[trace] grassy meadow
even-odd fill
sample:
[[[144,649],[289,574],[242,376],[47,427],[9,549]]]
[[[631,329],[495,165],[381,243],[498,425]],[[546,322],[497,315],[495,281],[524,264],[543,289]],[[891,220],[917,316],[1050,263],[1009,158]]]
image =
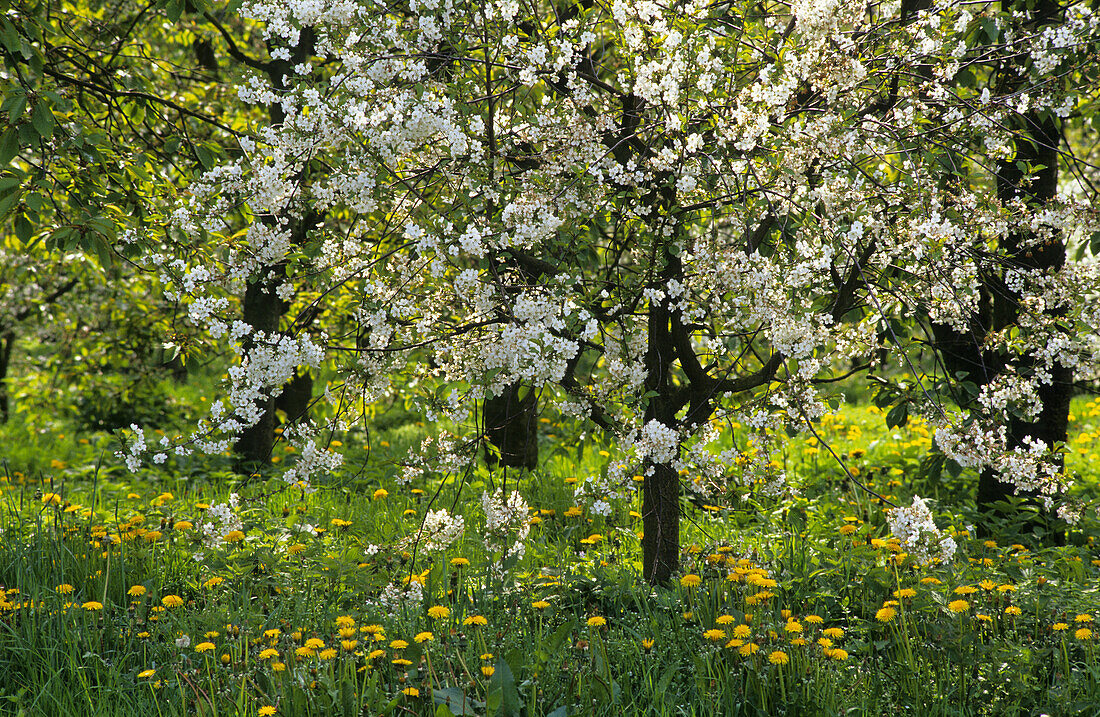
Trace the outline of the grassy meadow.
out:
[[[831,413],[817,431],[871,489],[905,504],[913,493],[937,500],[960,549],[951,565],[917,566],[889,536],[879,501],[855,487],[817,440],[793,440],[784,459],[799,493],[782,501],[748,491],[724,506],[683,499],[682,571],[675,586],[653,588],[640,581],[640,499],[620,502],[603,516],[574,501],[574,484],[605,469],[612,455],[578,428],[542,419],[542,468],[530,474],[475,471],[445,480],[421,477],[405,482],[401,461],[429,432],[398,407],[377,410],[368,431],[350,434],[344,468],[309,492],[274,481],[244,480],[231,473],[228,459],[181,458],[131,474],[114,455],[117,439],[46,411],[25,410],[0,430],[0,715],[493,715],[1061,715],[1100,714],[1100,550],[1095,510],[1057,546],[1009,522],[992,525],[996,538],[979,536],[980,519],[966,510],[976,477],[930,471],[920,464],[932,440],[920,420],[887,431],[880,410],[865,404]],[[485,547],[480,496],[499,487],[519,491],[529,506],[523,556]],[[1094,495],[1099,481],[1100,403],[1077,399],[1067,468],[1081,476],[1081,496]],[[449,549],[431,551],[411,540],[428,511],[443,507],[465,517],[465,532]],[[200,524],[233,492],[238,495],[242,528],[214,547],[202,539]]]

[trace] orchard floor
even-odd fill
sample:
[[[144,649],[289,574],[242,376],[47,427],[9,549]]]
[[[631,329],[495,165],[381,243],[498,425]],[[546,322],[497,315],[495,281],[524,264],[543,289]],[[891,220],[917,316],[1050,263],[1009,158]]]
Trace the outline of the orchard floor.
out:
[[[425,436],[425,428],[388,414],[378,416],[376,431],[354,440],[344,471],[308,492],[274,481],[240,481],[223,460],[188,459],[130,473],[114,458],[114,438],[24,413],[0,429],[4,458],[0,505],[0,714],[51,715],[755,715],[1100,715],[1100,554],[1096,508],[1057,545],[1008,521],[984,525],[995,537],[979,538],[980,517],[967,508],[975,478],[921,469],[930,433],[919,421],[887,431],[879,410],[865,406],[831,414],[818,431],[871,489],[904,504],[915,493],[934,500],[960,548],[951,563],[919,566],[889,537],[880,502],[854,486],[819,443],[793,441],[784,461],[799,494],[778,500],[747,489],[721,506],[684,499],[681,570],[669,586],[651,587],[639,580],[639,504],[623,499],[604,516],[573,500],[575,484],[602,470],[611,457],[601,446],[549,423],[542,425],[544,468],[506,481],[530,506],[512,536],[527,530],[523,554],[486,544],[481,495],[501,486],[502,476],[481,469],[460,478],[400,480],[400,459]],[[1086,500],[1100,482],[1098,402],[1077,401],[1067,464]],[[443,551],[414,540],[427,512],[444,507],[464,517],[465,531]],[[217,545],[204,539],[201,526],[235,492],[241,529]]]

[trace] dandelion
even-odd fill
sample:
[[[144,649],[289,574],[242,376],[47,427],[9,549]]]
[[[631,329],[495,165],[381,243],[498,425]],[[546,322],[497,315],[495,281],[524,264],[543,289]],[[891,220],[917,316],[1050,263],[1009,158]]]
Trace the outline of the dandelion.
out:
[[[959,599],[948,603],[948,609],[954,613],[960,613],[969,609],[970,605],[968,601]]]
[[[138,673],[137,676],[140,679],[146,679],[151,677],[155,675],[156,671],[155,669],[147,669]]]
[[[768,657],[768,661],[772,664],[780,666],[785,665],[789,663],[789,658],[787,654],[781,651],[772,651]]]
[[[716,623],[720,625],[725,625],[730,624],[736,620],[732,615],[724,614],[717,617]]]
[[[425,631],[419,633],[414,637],[414,641],[419,644],[420,643],[428,642],[434,640],[434,636],[432,632]]]
[[[843,637],[844,633],[843,628],[835,627],[831,627],[823,630],[823,635],[830,638],[835,639],[839,639]]]
[[[275,662],[271,664],[271,669],[275,672],[282,672],[286,670],[286,664],[282,662]]]
[[[347,652],[351,652],[355,650],[358,645],[358,640],[353,640],[346,639],[341,641],[341,647]]]
[[[690,588],[698,587],[702,581],[699,575],[693,574],[686,574],[680,580],[681,587]]]
[[[916,591],[911,588],[904,588],[894,591],[894,596],[900,600],[914,597],[916,595]]]
[[[147,590],[146,586],[140,585],[132,585],[127,592],[129,596],[136,597],[140,597],[146,594]]]
[[[428,608],[428,615],[434,619],[442,619],[447,618],[450,614],[449,608],[440,605],[436,605]]]
[[[714,642],[719,642],[725,639],[726,635],[725,631],[718,629],[708,629],[703,634],[704,639]]]
[[[600,616],[594,616],[589,618],[586,622],[587,626],[595,628],[602,627],[606,625],[606,619]]]
[[[959,595],[968,595],[977,592],[977,588],[970,586],[960,586],[955,588],[953,592]]]
[[[1075,616],[1074,621],[1080,623],[1091,623],[1094,619],[1091,614],[1079,614]]]
[[[99,611],[103,609],[103,604],[99,602],[95,601],[89,601],[82,604],[81,606],[84,610],[91,611]]]
[[[793,633],[800,633],[804,630],[802,626],[799,622],[791,620],[793,621],[788,621],[784,628],[786,632]]]
[[[1052,626],[1052,630],[1056,632],[1060,632],[1068,630],[1069,625],[1063,622],[1058,622],[1060,623],[1056,623]]]
[[[74,587],[69,584],[61,584],[57,585],[55,589],[57,593],[62,594],[70,594],[74,591]]]
[[[390,647],[395,650],[399,649],[403,649],[408,647],[409,643],[403,640],[399,639],[395,639],[390,643]]]
[[[273,648],[267,648],[259,653],[259,657],[261,660],[265,660],[277,657],[279,652]]]
[[[644,651],[648,653],[651,650],[655,643],[654,639],[646,638],[641,641],[641,645]]]
[[[293,555],[297,555],[305,551],[306,547],[305,545],[300,543],[289,545],[287,549],[288,554]]]
[[[823,618],[815,614],[811,614],[804,617],[804,621],[811,624],[819,624],[823,623]]]
[[[1081,640],[1087,640],[1091,638],[1093,634],[1092,630],[1088,628],[1081,628],[1076,630],[1074,634],[1076,639]]]
[[[472,615],[465,618],[463,621],[463,626],[483,626],[487,625],[487,620],[484,616],[478,615]]]
[[[315,656],[316,650],[310,647],[306,646],[301,646],[295,649],[295,655],[300,658],[306,658]]]
[[[387,490],[380,488],[373,493],[373,500],[380,500],[384,499],[389,495]]]
[[[531,603],[531,606],[536,609],[541,610],[549,607],[550,603],[544,600],[536,600]]]
[[[318,638],[314,637],[306,640],[305,644],[304,642],[305,647],[316,650],[317,649],[323,649],[325,645],[324,641]]]
[[[194,648],[196,652],[201,653],[212,651],[216,646],[211,642],[202,642],[197,644]]]
[[[743,657],[748,657],[756,653],[759,649],[759,645],[750,642],[743,645],[738,650],[739,654]]]
[[[921,584],[930,585],[937,585],[942,584],[942,581],[937,578],[933,577],[925,577],[920,580]]]
[[[893,620],[897,615],[897,611],[890,607],[883,607],[878,610],[875,616],[878,621],[885,623]]]
[[[184,520],[175,522],[173,527],[177,530],[181,531],[185,531],[193,529],[193,524],[189,521]]]
[[[414,687],[409,687],[402,690],[402,694],[408,697],[419,697],[420,694],[418,689]]]
[[[174,594],[170,594],[162,597],[161,601],[164,606],[168,608],[173,608],[178,607],[184,604],[183,599],[179,596]]]
[[[849,524],[841,525],[838,530],[841,535],[847,536],[851,535],[857,531],[857,527],[853,525]]]
[[[224,582],[224,578],[216,576],[210,578],[203,583],[203,587],[209,588],[213,588],[219,585]]]
[[[1022,614],[1022,612],[1020,608],[1016,606],[1009,606],[1005,608],[1004,613],[1011,616],[1018,616]]]
[[[372,660],[377,659],[385,655],[385,651],[381,649],[377,649],[370,652],[367,656],[367,660]]]
[[[338,518],[335,518],[330,521],[330,524],[337,528],[346,528],[350,526],[353,522]]]
[[[467,558],[463,557],[458,557],[451,559],[450,564],[455,567],[464,567],[469,566],[470,562]]]
[[[733,631],[734,638],[744,639],[748,638],[751,633],[751,628],[747,625],[742,624],[735,627]]]
[[[848,652],[840,648],[836,648],[831,650],[828,656],[832,659],[838,661],[844,661],[848,659]]]
[[[318,656],[321,660],[330,660],[336,657],[337,653],[337,650],[333,648],[329,648],[320,652]]]
[[[484,677],[487,678],[491,677],[495,672],[495,667],[488,665],[484,665],[479,668]]]
[[[270,705],[266,705],[259,708],[258,713],[261,717],[269,717],[272,715],[276,714],[276,708]]]

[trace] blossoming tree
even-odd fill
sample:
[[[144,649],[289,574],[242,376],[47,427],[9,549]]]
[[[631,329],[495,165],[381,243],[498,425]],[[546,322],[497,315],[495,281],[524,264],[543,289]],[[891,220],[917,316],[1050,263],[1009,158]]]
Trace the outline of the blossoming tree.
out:
[[[837,379],[887,363],[916,377],[904,386],[879,373],[894,404],[892,423],[918,412],[935,424],[937,445],[950,459],[1051,497],[1064,488],[1054,441],[1018,426],[1035,424],[1048,386],[1093,370],[1097,353],[1096,264],[1064,261],[1066,246],[1084,248],[1095,229],[1095,163],[1082,136],[1096,99],[1095,55],[1100,23],[1086,4],[929,3],[804,0],[786,3],[624,0],[568,3],[446,0],[257,0],[240,11],[261,23],[272,57],[289,61],[282,78],[257,71],[239,82],[242,100],[278,109],[278,119],[241,140],[240,157],[209,172],[174,216],[176,231],[212,242],[160,245],[152,257],[196,324],[235,347],[240,359],[213,414],[179,450],[220,450],[264,415],[264,406],[299,369],[328,363],[344,380],[326,392],[338,428],[358,405],[395,389],[416,395],[429,418],[443,414],[478,437],[479,403],[519,386],[608,433],[620,447],[604,475],[587,477],[576,488],[599,511],[641,481],[644,576],[662,582],[678,567],[680,492],[784,491],[786,480],[775,453],[786,430],[809,430],[827,410]],[[229,297],[247,282],[288,303],[281,326],[253,326],[232,315]],[[303,449],[285,477],[301,482],[338,464],[310,423],[287,433]],[[929,557],[945,548],[922,501],[894,519],[911,552]],[[454,471],[477,454],[447,438],[423,470]],[[960,363],[967,340],[999,363],[979,381]],[[237,233],[226,217],[241,211],[251,220]],[[1009,308],[987,324],[987,302]]]

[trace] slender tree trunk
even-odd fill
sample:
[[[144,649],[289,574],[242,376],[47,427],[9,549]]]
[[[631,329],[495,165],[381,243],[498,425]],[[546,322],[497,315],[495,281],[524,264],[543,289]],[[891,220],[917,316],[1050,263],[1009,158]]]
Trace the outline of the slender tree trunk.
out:
[[[680,541],[680,492],[679,475],[672,465],[665,462],[650,464],[644,477],[642,510],[643,526],[643,575],[648,582],[656,584],[667,582],[679,567]],[[651,395],[644,414],[645,422],[656,421],[671,428],[677,427],[672,399],[673,389],[669,375],[675,356],[675,347],[671,331],[671,315],[667,296],[659,301],[651,301],[648,318],[648,345],[645,359],[647,372],[645,384],[646,392]],[[670,255],[665,247],[663,252],[666,265],[660,275],[664,284],[683,270],[679,259]]]
[[[275,399],[269,398],[257,404],[262,413],[259,422],[243,431],[234,446],[235,468],[239,473],[248,474],[270,463],[274,443],[277,418],[275,411]],[[280,319],[286,310],[286,304],[273,292],[277,283],[254,281],[247,284],[243,305],[243,320],[255,330],[271,335],[278,331]]]
[[[8,388],[8,373],[15,342],[15,332],[9,329],[0,335],[0,423],[6,423],[10,417],[10,396]]]

